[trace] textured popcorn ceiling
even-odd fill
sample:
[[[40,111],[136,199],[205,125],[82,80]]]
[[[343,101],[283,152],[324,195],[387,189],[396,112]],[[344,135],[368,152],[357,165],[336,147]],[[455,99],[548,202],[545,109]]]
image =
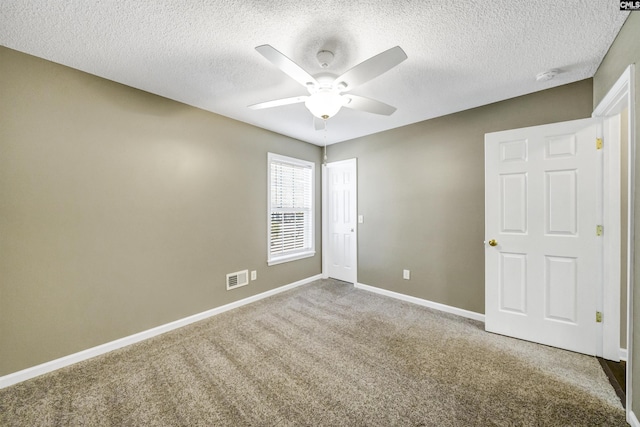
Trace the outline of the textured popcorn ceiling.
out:
[[[320,145],[342,141],[509,98],[592,77],[629,13],[620,11],[618,0],[353,0],[349,1],[269,0],[161,0],[149,1],[115,0],[1,0],[0,5],[0,44],[5,46],[289,136]],[[247,104],[307,94],[306,90],[257,53],[253,47],[269,43],[312,74],[325,70],[338,74],[380,52],[399,44],[409,58],[391,71],[353,90],[354,94],[371,97],[397,107],[395,114],[386,117],[344,108],[328,122],[327,132],[314,130],[311,113],[301,104],[262,110],[249,110]],[[314,57],[321,48],[335,52],[335,58],[329,69],[322,70]],[[552,67],[562,71],[555,79],[542,83],[536,82],[535,75]]]

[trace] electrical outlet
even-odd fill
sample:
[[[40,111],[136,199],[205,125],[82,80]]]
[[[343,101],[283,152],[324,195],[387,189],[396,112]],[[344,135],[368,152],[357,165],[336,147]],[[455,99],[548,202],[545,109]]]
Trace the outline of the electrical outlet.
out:
[[[405,269],[404,271],[403,269],[403,279],[408,280],[410,280],[410,270]]]
[[[358,215],[358,223],[362,224],[364,221],[363,215]]]
[[[257,280],[257,271],[253,270],[250,274],[251,274],[251,279],[252,281]]]

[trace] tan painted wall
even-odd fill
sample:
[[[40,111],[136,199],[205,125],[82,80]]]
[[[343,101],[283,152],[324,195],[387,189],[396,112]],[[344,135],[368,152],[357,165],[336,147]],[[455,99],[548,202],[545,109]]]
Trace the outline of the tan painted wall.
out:
[[[588,117],[592,111],[592,83],[591,79],[497,103],[346,142],[329,146],[328,151],[329,162],[358,157],[358,212],[364,216],[364,223],[359,225],[358,260],[358,282],[484,314],[484,133]],[[402,280],[402,269],[411,269],[411,281]]]
[[[594,107],[598,104],[629,64],[636,63],[635,84],[635,98],[636,102],[635,119],[635,140],[628,141],[638,149],[637,141],[640,130],[640,109],[638,105],[640,98],[640,42],[640,13],[632,11],[594,77]],[[636,152],[635,167],[634,220],[636,226],[634,252],[634,288],[633,309],[636,320],[633,325],[638,325],[637,319],[640,315],[640,233],[638,233],[638,225],[640,221],[640,157]],[[636,415],[640,415],[640,400],[637,396],[640,389],[640,342],[640,327],[634,327],[633,342],[636,348],[632,355],[633,385],[636,397],[633,402],[632,409]]]
[[[320,148],[2,47],[0,49],[0,375],[4,375],[206,310],[320,273]],[[266,267],[266,164],[268,151],[317,162],[316,257],[270,267]],[[225,291],[225,274],[243,269],[257,269],[258,280],[243,288]]]

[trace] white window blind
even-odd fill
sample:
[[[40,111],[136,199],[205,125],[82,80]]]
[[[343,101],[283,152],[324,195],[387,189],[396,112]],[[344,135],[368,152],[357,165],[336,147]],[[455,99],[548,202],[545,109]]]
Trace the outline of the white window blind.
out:
[[[270,265],[302,258],[314,255],[313,223],[314,179],[314,163],[269,153],[268,159],[269,175],[268,238],[269,243],[268,252],[268,261]]]

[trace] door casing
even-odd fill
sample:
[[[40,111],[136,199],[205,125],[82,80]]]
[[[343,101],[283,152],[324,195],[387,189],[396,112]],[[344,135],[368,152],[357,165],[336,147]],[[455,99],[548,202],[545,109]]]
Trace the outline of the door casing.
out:
[[[593,112],[592,117],[603,117],[607,121],[620,115],[625,109],[628,115],[627,126],[628,143],[627,204],[627,234],[626,238],[627,254],[627,268],[626,272],[627,292],[627,325],[626,406],[627,421],[631,423],[632,399],[633,393],[632,386],[633,356],[633,320],[634,252],[634,203],[635,181],[635,144],[636,140],[635,129],[635,67],[632,63],[625,70],[600,102]],[[619,339],[619,325],[616,336],[614,331],[610,330],[610,326],[603,322],[603,337],[604,353],[608,352],[607,347],[611,347],[611,341]],[[619,319],[619,290],[617,301],[606,300],[609,296],[606,287],[603,296],[603,302],[605,306],[617,305]],[[611,130],[614,126],[604,126],[604,137],[607,138],[607,132]],[[605,161],[605,174],[615,172],[606,169],[612,167]],[[605,252],[605,264],[611,261]],[[605,211],[605,215],[613,215]],[[614,173],[620,174],[619,170]]]

